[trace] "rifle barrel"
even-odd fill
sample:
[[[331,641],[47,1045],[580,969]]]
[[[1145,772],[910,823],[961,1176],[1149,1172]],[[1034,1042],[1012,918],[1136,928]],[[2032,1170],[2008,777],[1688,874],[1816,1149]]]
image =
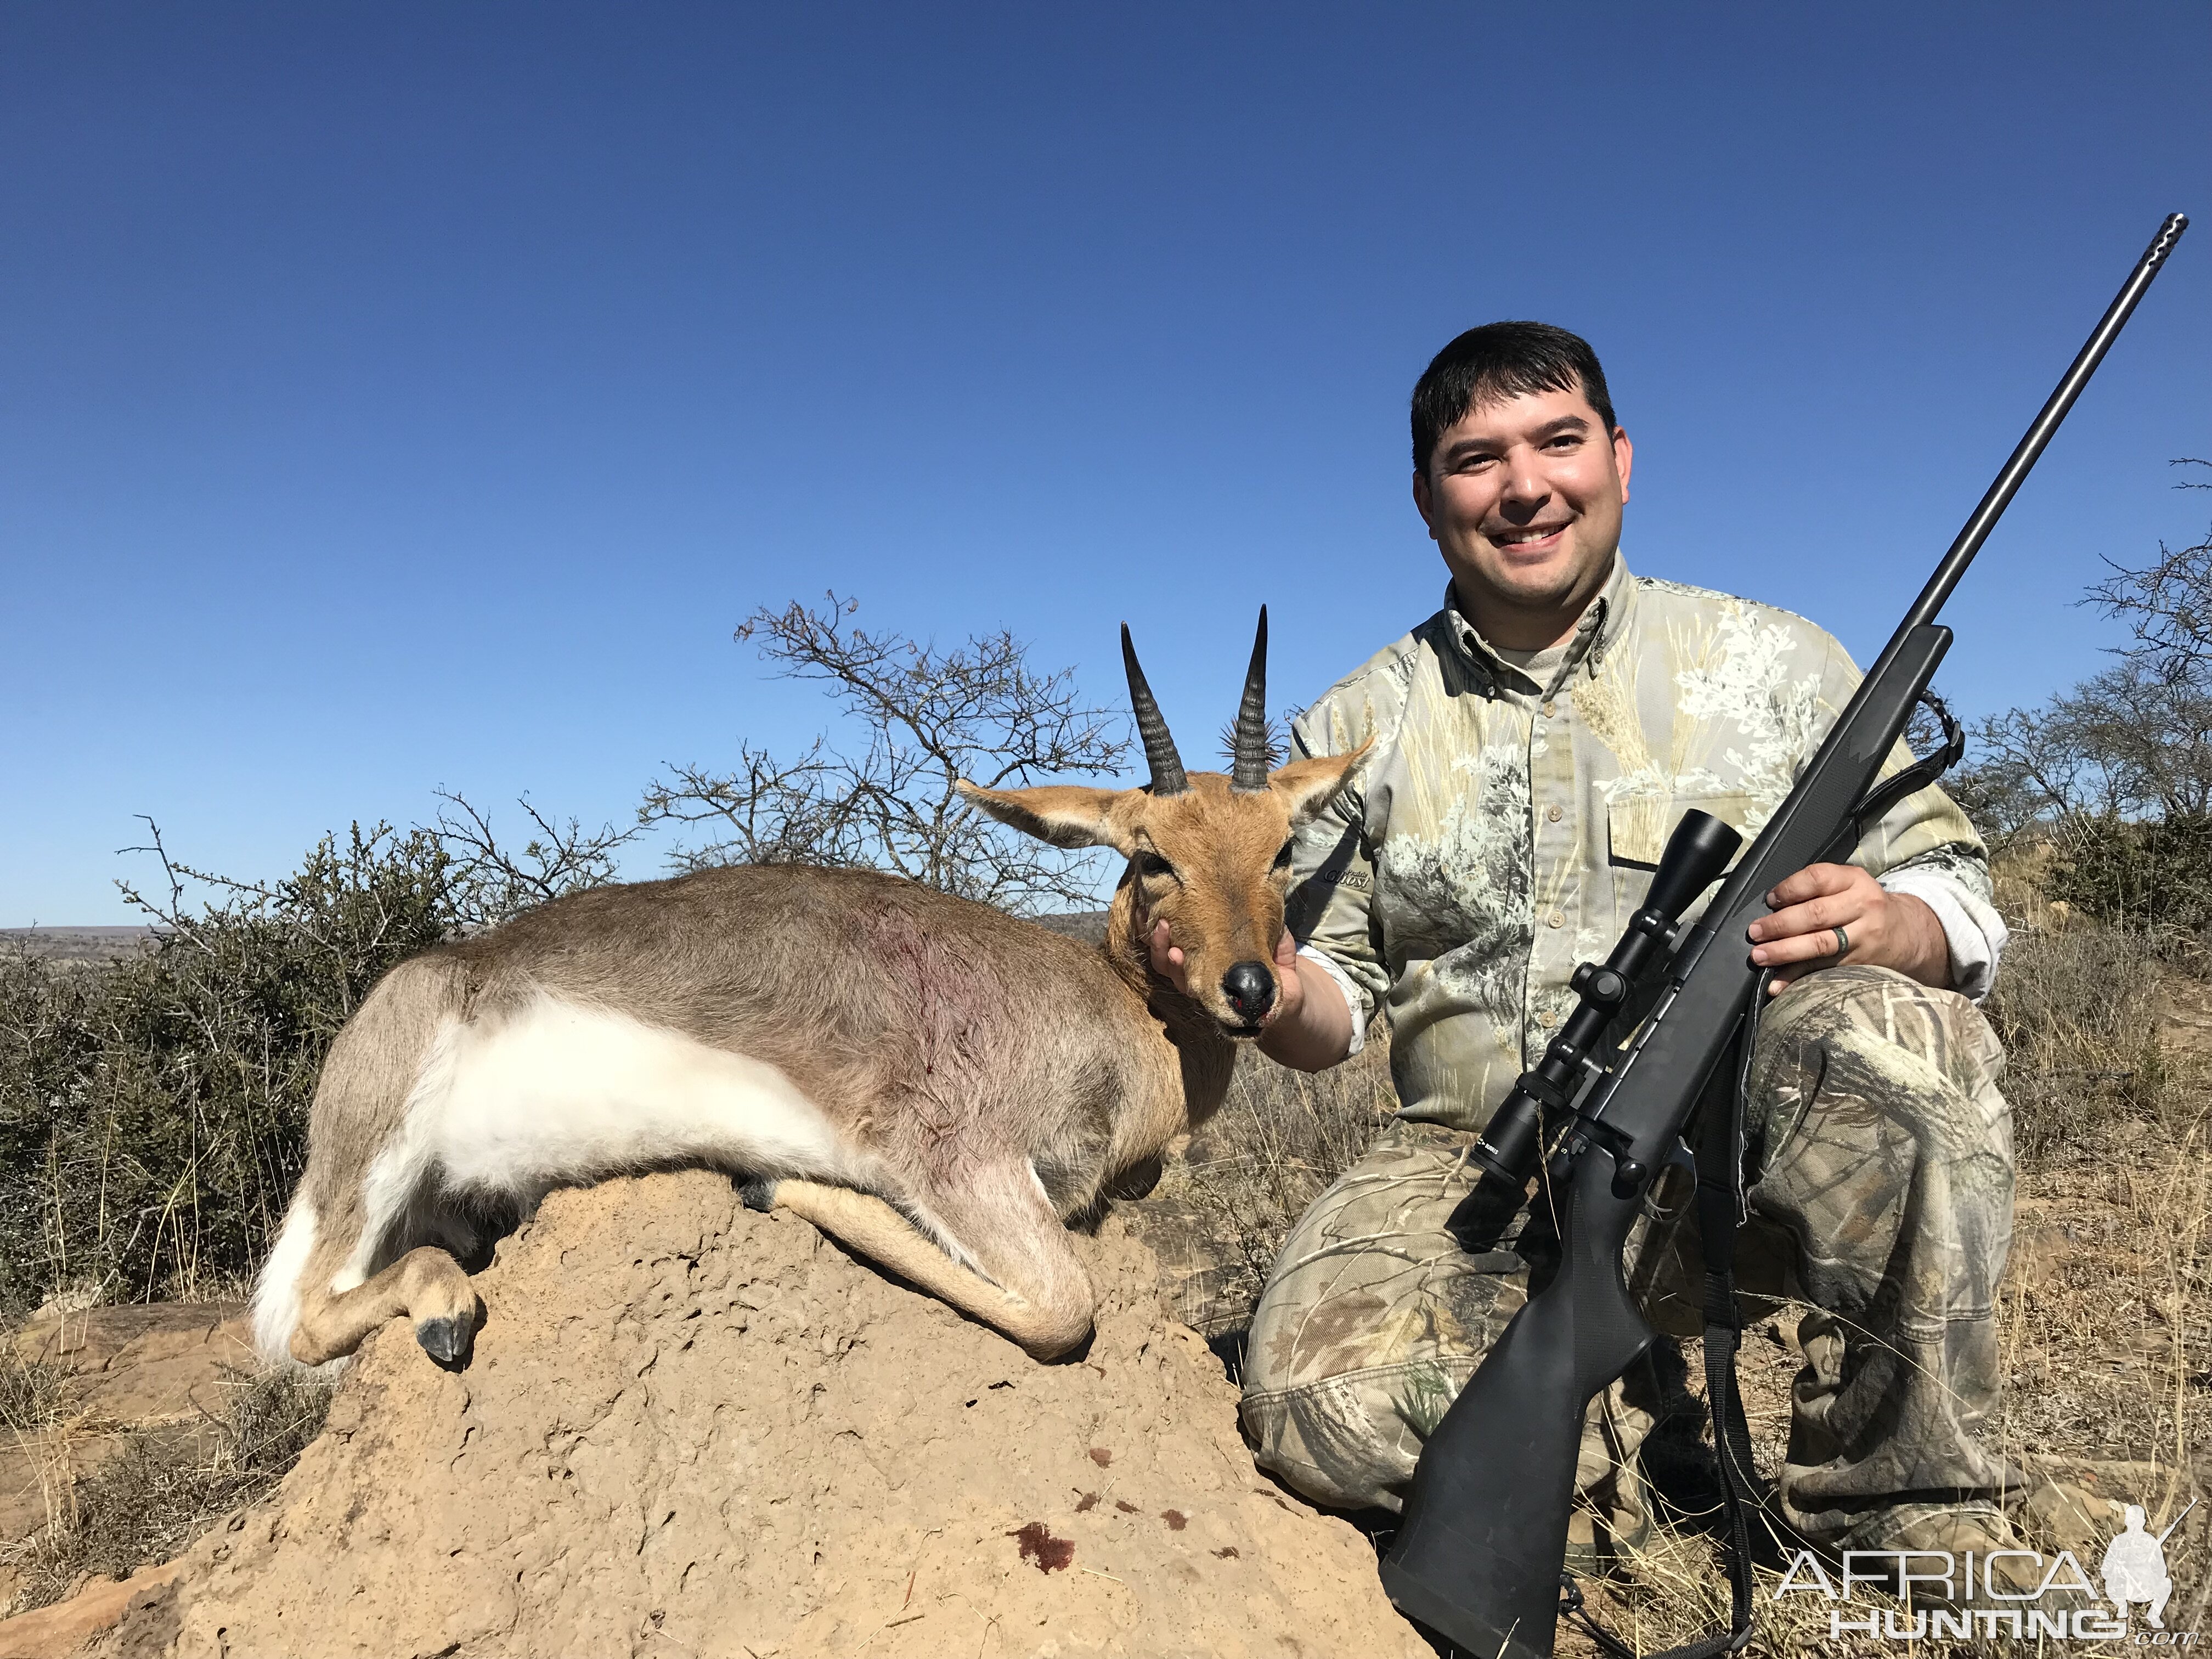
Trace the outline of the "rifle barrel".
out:
[[[1900,627],[1897,638],[1916,627],[1932,622],[2106,353],[2189,222],[2185,216],[2176,211],[2167,216],[2097,326],[1950,547]]]
[[[2197,1504],[2199,1500],[2194,1497],[2179,1516],[2158,1536],[2158,1541],[2161,1546]]]

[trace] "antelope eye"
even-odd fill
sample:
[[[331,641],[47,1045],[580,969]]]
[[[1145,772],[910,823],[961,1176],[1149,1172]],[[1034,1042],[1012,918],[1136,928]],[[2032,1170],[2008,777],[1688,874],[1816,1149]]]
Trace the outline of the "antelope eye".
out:
[[[1145,850],[1137,854],[1135,861],[1139,872],[1145,876],[1174,876],[1174,867],[1168,860],[1152,851]]]
[[[1294,841],[1285,841],[1275,856],[1272,867],[1275,869],[1282,869],[1289,866],[1292,859],[1294,844]]]

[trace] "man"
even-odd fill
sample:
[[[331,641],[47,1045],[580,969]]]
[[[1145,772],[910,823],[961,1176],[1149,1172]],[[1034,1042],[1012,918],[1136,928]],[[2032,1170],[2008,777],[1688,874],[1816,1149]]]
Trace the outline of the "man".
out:
[[[1316,1202],[1285,1243],[1254,1316],[1243,1416],[1260,1462],[1317,1502],[1396,1509],[1424,1439],[1524,1297],[1528,1264],[1557,1246],[1535,1224],[1482,1255],[1462,1251],[1445,1223],[1475,1178],[1466,1153],[1475,1133],[1572,1008],[1574,965],[1604,957],[1642,898],[1668,831],[1693,806],[1755,836],[1857,684],[1858,672],[1829,635],[1788,612],[1629,573],[1617,552],[1633,456],[1589,346],[1554,326],[1507,321],[1464,333],[1431,362],[1413,393],[1413,500],[1451,574],[1443,609],[1323,696],[1294,728],[1301,755],[1374,745],[1330,811],[1297,837],[1280,994],[1261,1045],[1283,1064],[1317,1071],[1356,1053],[1371,1014],[1387,1011],[1400,1115],[1364,1160]],[[2016,1543],[1999,1502],[2021,1480],[1978,1437],[1997,1401],[1996,1287],[2008,1248],[2013,1188],[2008,1108],[1995,1087],[2002,1052],[1978,1011],[2004,942],[1981,842],[1958,808],[1934,787],[1899,802],[1843,865],[1814,866],[1777,887],[1745,947],[1772,975],[1747,1101],[1751,1221],[1739,1250],[1746,1292],[1809,1301],[1781,1506],[1801,1533],[1838,1549],[1977,1549]],[[1573,1552],[1586,1562],[1638,1542],[1649,1522],[1637,1461],[1657,1384],[1644,1367],[1592,1406]],[[1632,1247],[1638,1291],[1662,1330],[1696,1333],[1696,1229],[1659,1225]],[[1152,944],[1163,972],[1182,965],[1164,927]]]
[[[2145,1604],[2148,1622],[2155,1629],[2164,1629],[2162,1613],[2173,1588],[2163,1559],[2163,1535],[2150,1536],[2145,1529],[2146,1512],[2140,1505],[2129,1504],[2124,1509],[2124,1529],[2110,1542],[2100,1568],[2106,1596],[2124,1622],[2130,1601]]]

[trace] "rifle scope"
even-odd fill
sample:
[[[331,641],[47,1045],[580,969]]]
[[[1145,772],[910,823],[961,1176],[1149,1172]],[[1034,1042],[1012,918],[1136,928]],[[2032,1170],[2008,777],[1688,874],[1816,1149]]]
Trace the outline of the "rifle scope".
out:
[[[1680,915],[1724,871],[1742,842],[1738,832],[1721,819],[1700,811],[1686,811],[1666,845],[1644,900],[1604,963],[1582,963],[1570,981],[1580,1000],[1536,1066],[1523,1074],[1486,1124],[1471,1154],[1484,1169],[1518,1188],[1524,1188],[1545,1153],[1546,1112],[1564,1115],[1607,1068],[1598,1052],[1605,1033],[1647,969],[1667,958]]]

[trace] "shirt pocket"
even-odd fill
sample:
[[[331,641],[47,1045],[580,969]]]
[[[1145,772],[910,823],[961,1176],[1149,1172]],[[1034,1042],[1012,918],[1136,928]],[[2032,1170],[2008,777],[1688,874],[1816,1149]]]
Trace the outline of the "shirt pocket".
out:
[[[1740,832],[1747,847],[1753,838],[1746,827],[1754,806],[1753,798],[1743,792],[1711,794],[1634,797],[1613,800],[1607,806],[1610,863],[1649,872],[1656,869],[1669,836],[1687,811],[1698,810],[1719,818]]]

